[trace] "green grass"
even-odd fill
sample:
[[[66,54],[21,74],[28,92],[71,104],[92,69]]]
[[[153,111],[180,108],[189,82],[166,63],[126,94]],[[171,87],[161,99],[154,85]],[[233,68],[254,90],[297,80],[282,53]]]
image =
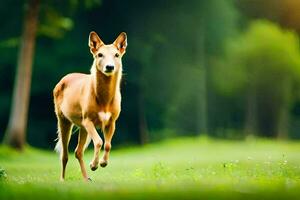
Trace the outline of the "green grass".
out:
[[[89,183],[82,181],[79,166],[73,154],[70,155],[65,182],[59,182],[59,176],[60,166],[57,155],[53,152],[47,152],[29,148],[22,154],[0,146],[0,199],[86,199],[90,198],[107,199],[221,199],[300,199],[300,142],[284,142],[265,140],[235,141],[214,140],[203,138],[181,138],[162,142],[141,147],[134,147],[115,150],[112,148],[110,164],[105,168],[100,168],[94,172],[88,170],[89,174],[93,181]],[[84,156],[87,166],[92,157],[91,151]]]

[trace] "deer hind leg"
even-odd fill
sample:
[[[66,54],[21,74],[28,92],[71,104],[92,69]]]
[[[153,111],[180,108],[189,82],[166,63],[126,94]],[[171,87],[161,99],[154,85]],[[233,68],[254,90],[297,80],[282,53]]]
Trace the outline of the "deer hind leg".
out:
[[[87,174],[85,166],[83,159],[84,149],[85,151],[87,140],[87,130],[86,132],[85,128],[81,127],[79,133],[78,138],[78,142],[77,146],[75,150],[75,156],[79,162],[83,178],[87,181],[90,180]]]
[[[115,122],[111,122],[104,130],[103,129],[105,141],[104,146],[104,153],[102,159],[100,161],[100,166],[102,167],[106,167],[108,163],[110,150],[111,150],[111,141],[115,131]]]
[[[63,181],[65,177],[66,166],[68,161],[68,147],[71,134],[72,124],[69,120],[64,117],[58,116],[58,128],[59,140],[57,144],[57,150],[58,150],[60,154],[61,164],[62,164],[61,177],[60,176],[61,181]]]

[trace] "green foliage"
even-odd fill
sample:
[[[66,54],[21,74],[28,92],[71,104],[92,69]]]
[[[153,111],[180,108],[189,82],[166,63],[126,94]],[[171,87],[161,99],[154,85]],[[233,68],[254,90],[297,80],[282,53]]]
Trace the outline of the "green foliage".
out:
[[[73,155],[70,155],[67,170],[67,177],[64,183],[59,183],[59,174],[60,166],[57,155],[53,152],[47,152],[34,149],[27,149],[24,154],[15,154],[11,149],[12,156],[6,151],[7,157],[0,157],[0,164],[10,173],[5,182],[0,182],[0,199],[29,199],[40,197],[46,199],[69,199],[107,198],[112,199],[155,199],[160,198],[169,199],[197,199],[201,197],[208,199],[293,199],[299,196],[300,181],[299,156],[300,146],[299,142],[283,142],[267,140],[232,141],[216,140],[200,137],[202,138],[181,138],[174,140],[169,140],[143,147],[134,147],[112,151],[109,165],[94,172],[87,170],[93,181],[89,183],[83,183],[78,162]],[[90,150],[84,157],[87,166],[93,154]],[[1,156],[3,148],[0,149]]]
[[[73,27],[74,26],[73,22],[71,18],[62,16],[58,11],[50,7],[49,7],[45,13],[44,17],[43,15],[44,20],[42,20],[42,22],[39,26],[38,33],[41,35],[46,36],[52,38],[62,38],[64,35],[66,31],[70,31]]]
[[[297,35],[290,31],[283,30],[277,25],[267,21],[256,21],[251,23],[249,29],[243,34],[240,37],[229,40],[226,47],[224,61],[223,59],[215,70],[215,82],[221,90],[219,91],[230,94],[241,91],[248,87],[252,87],[259,88],[264,86],[269,87],[268,89],[276,90],[281,88],[285,81],[295,81],[300,78],[300,63],[299,40]]]
[[[74,15],[79,11],[85,9],[91,9],[101,5],[102,0],[69,0],[65,2],[56,1],[52,1],[44,2],[42,5],[40,18],[41,18],[38,30],[39,35],[44,36],[55,39],[60,39],[69,31],[74,28]]]
[[[298,36],[291,31],[282,30],[278,25],[263,21],[256,21],[243,33],[237,37],[238,22],[247,25],[237,9],[235,0],[185,1],[180,0],[166,1],[159,0],[147,1],[133,0],[129,1],[119,0],[114,1],[88,0],[42,1],[32,81],[27,140],[30,145],[53,149],[56,133],[56,121],[53,109],[52,90],[57,82],[66,74],[73,72],[89,73],[92,58],[87,45],[89,31],[94,30],[98,32],[104,42],[108,43],[113,41],[119,32],[124,31],[128,34],[128,48],[123,60],[124,76],[122,84],[122,110],[112,145],[138,143],[141,137],[141,126],[148,130],[150,141],[176,137],[179,133],[183,135],[192,135],[199,134],[196,130],[198,125],[202,120],[199,114],[201,100],[207,99],[208,134],[220,137],[243,138],[240,130],[245,126],[246,111],[245,100],[249,96],[254,96],[258,104],[256,119],[266,126],[277,126],[282,110],[291,111],[296,100],[297,91],[299,76]],[[20,40],[24,7],[24,1],[16,0],[7,0],[0,4],[0,14],[2,31],[0,37],[0,71],[3,75],[0,80],[0,140],[3,136],[9,113],[18,47]],[[247,0],[236,3],[245,10],[262,9],[259,13],[268,14],[267,10],[273,1],[258,6],[252,1]],[[294,132],[299,134],[299,107],[296,111]],[[207,79],[207,92],[203,92],[203,76]],[[77,141],[76,136],[71,139],[71,148]],[[268,9],[276,17],[276,10]],[[253,7],[244,6],[246,1]],[[267,131],[262,131],[263,136],[267,135]],[[229,39],[224,48],[223,43]]]
[[[207,98],[201,91],[202,83],[203,68],[209,68],[209,61],[211,57],[216,56],[222,51],[222,47],[224,40],[234,34],[236,30],[238,14],[233,5],[233,1],[219,0],[204,1],[193,0],[189,1],[176,1],[168,2],[168,6],[162,1],[156,1],[156,4],[151,5],[148,9],[134,12],[133,20],[133,24],[129,27],[131,31],[130,38],[130,45],[127,51],[134,56],[130,58],[135,61],[132,65],[136,71],[128,71],[128,80],[131,81],[139,87],[144,97],[145,111],[148,124],[151,130],[158,130],[164,128],[179,129],[185,133],[192,132],[197,132],[196,128],[199,121],[197,108],[202,98]],[[144,20],[135,20],[141,18],[142,15]]]
[[[295,32],[284,30],[277,25],[267,21],[258,20],[251,23],[248,29],[238,37],[233,39],[229,40],[226,46],[224,59],[217,62],[214,71],[214,82],[222,95],[243,99],[245,107],[244,111],[245,115],[246,132],[257,133],[269,136],[287,137],[289,128],[290,111],[298,97],[295,92],[299,86],[300,74],[300,62],[299,39]]]

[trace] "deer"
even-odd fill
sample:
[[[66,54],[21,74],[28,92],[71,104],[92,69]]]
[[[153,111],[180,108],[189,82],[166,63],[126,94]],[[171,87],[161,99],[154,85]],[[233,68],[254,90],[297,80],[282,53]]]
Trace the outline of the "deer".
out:
[[[89,35],[88,44],[91,53],[93,57],[93,63],[90,70],[90,74],[78,73],[71,73],[66,75],[58,82],[53,91],[55,113],[57,118],[58,138],[55,149],[60,155],[61,169],[60,180],[64,182],[66,169],[68,158],[68,148],[73,126],[79,127],[78,142],[75,151],[75,156],[79,163],[83,179],[87,181],[91,181],[86,170],[83,158],[84,152],[91,140],[93,141],[94,149],[92,161],[90,163],[90,170],[95,171],[100,163],[100,167],[106,167],[108,163],[111,147],[111,143],[116,127],[116,123],[121,111],[121,96],[120,87],[122,76],[122,58],[125,53],[127,46],[127,36],[125,32],[120,33],[112,44],[104,44],[96,32],[92,31]],[[97,128],[103,132],[104,142],[104,150],[103,157],[99,160],[100,151],[103,145],[103,141],[97,132]]]

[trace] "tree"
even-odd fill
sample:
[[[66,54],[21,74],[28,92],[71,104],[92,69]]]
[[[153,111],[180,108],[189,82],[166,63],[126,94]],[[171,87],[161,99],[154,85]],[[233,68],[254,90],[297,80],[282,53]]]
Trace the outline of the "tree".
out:
[[[165,107],[165,111],[163,116],[164,122],[168,128],[176,129],[183,133],[209,134],[210,130],[211,118],[209,109],[213,107],[214,101],[209,97],[214,93],[206,88],[210,88],[210,71],[211,60],[221,53],[224,40],[235,33],[236,27],[236,20],[237,14],[232,2],[232,1],[214,0],[210,1],[202,1],[176,2],[168,8],[163,8],[163,14],[149,17],[149,19],[156,19],[156,26],[152,22],[152,30],[158,30],[153,34],[157,39],[157,44],[152,60],[157,60],[155,64],[149,65],[158,67],[161,72],[154,76],[156,80],[159,75],[160,79],[159,87],[164,86],[164,93],[160,96],[162,104],[168,99],[168,106]],[[150,81],[154,75],[149,77]],[[161,24],[166,24],[162,28]],[[153,94],[148,98],[153,98]],[[150,66],[149,70],[153,69]]]
[[[25,13],[23,29],[18,58],[17,69],[15,81],[10,116],[7,129],[5,135],[4,142],[14,148],[21,150],[23,149],[26,139],[27,123],[30,93],[32,68],[35,50],[36,36],[38,34],[52,38],[58,38],[62,37],[64,32],[71,29],[73,24],[72,19],[62,16],[59,11],[60,7],[63,7],[63,11],[67,11],[74,12],[82,2],[87,9],[100,4],[101,0],[95,0],[73,1],[71,0],[66,3],[59,3],[50,1],[43,2],[42,7],[39,0],[28,0],[25,4]],[[39,12],[41,6],[43,13],[41,17],[43,20],[39,27],[38,26]]]
[[[30,0],[26,6],[26,12],[24,20],[24,25],[23,29],[21,47],[20,45],[18,60],[16,76],[13,96],[13,100],[11,108],[11,112],[8,127],[6,133],[5,143],[6,143],[13,147],[18,149],[22,149],[25,143],[25,135],[27,122],[27,118],[29,99],[31,78],[32,66],[34,54],[35,46],[35,39],[37,30],[38,16],[40,3],[39,0]]]
[[[286,137],[288,132],[289,113],[294,100],[293,91],[294,86],[298,84],[298,80],[300,77],[300,63],[299,40],[296,34],[292,32],[284,30],[272,23],[267,21],[254,21],[250,26],[245,33],[236,38],[229,41],[226,46],[225,57],[215,69],[215,81],[219,88],[223,93],[229,95],[237,94],[245,96],[245,133],[250,134],[260,133],[266,136],[271,136]]]

